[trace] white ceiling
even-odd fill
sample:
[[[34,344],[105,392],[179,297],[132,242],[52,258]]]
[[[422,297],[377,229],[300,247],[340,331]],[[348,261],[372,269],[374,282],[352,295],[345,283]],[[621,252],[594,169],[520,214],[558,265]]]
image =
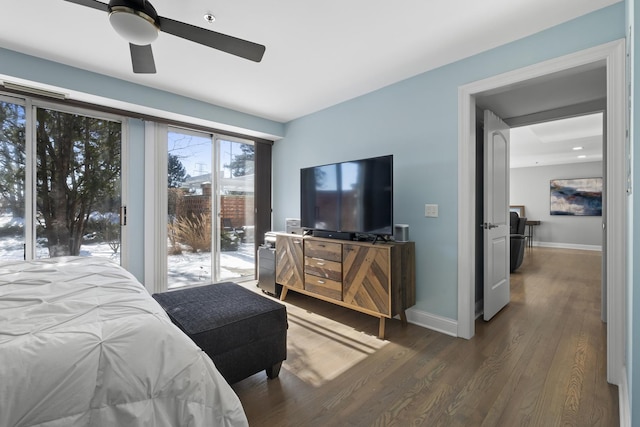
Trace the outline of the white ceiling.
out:
[[[603,120],[601,111],[605,110],[607,93],[606,64],[602,61],[525,81],[509,87],[487,92],[475,97],[479,110],[490,109],[511,125],[510,163],[513,168],[599,161],[603,160]],[[574,147],[584,147],[580,150],[573,150]]]
[[[286,122],[440,66],[514,40],[617,2],[613,0],[413,0],[393,2],[378,0],[328,0],[317,2],[294,0],[223,0],[215,2],[203,0],[156,0],[152,2],[160,15],[266,45],[266,53],[261,64],[248,61],[163,33],[153,45],[158,74],[138,75],[132,73],[127,43],[110,28],[106,13],[60,0],[15,0],[3,2],[0,14],[0,46],[39,57],[175,93],[280,122]],[[208,25],[202,17],[208,11],[218,17],[214,24]]]
[[[510,168],[553,165],[572,163],[600,161],[603,159],[603,113],[597,113],[527,126],[512,128],[510,134]]]

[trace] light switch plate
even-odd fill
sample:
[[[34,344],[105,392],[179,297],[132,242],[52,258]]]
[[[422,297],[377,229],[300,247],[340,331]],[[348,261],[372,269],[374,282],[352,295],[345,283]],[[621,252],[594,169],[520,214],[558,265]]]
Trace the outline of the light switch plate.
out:
[[[425,204],[425,217],[438,217],[438,205],[436,204]]]

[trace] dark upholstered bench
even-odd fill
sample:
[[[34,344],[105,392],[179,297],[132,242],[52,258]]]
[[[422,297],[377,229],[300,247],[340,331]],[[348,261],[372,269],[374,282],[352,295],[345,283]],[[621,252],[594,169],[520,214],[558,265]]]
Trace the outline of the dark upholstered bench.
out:
[[[281,365],[286,356],[287,316],[286,307],[280,303],[231,282],[215,284],[153,294],[154,298],[165,310],[173,322],[182,330],[204,351],[209,355],[224,378],[231,384],[264,370],[270,379],[278,376]]]

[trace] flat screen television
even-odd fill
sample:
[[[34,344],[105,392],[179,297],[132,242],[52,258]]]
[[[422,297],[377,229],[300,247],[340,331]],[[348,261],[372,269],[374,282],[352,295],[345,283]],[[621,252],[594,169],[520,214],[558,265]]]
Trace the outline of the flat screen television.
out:
[[[334,232],[344,234],[364,234],[380,236],[389,236],[393,234],[393,155],[329,164],[301,169],[301,228],[315,232]]]

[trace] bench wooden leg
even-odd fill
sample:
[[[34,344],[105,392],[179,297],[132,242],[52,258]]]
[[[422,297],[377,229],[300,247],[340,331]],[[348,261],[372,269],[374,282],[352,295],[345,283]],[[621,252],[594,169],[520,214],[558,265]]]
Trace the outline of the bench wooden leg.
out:
[[[275,364],[265,370],[268,378],[271,379],[277,378],[282,365],[282,361],[280,362]]]

